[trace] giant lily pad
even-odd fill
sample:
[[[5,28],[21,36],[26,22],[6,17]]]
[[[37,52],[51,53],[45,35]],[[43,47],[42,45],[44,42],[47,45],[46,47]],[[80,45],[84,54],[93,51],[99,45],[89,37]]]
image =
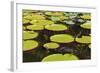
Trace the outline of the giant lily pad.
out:
[[[37,25],[45,25],[54,24],[54,22],[49,20],[33,20],[29,23]]]
[[[26,40],[28,41],[23,41],[23,51],[27,51],[35,48],[38,46],[38,42],[33,40]]]
[[[45,28],[45,29],[55,31],[62,31],[67,29],[67,26],[66,26],[62,24],[54,24],[50,25],[46,25]]]
[[[43,30],[44,28],[44,26],[42,25],[31,25],[27,26],[27,29],[34,30]]]
[[[56,34],[58,35],[54,35],[50,37],[50,40],[54,42],[63,43],[67,43],[75,41],[74,40],[74,39],[71,35],[65,34]]]
[[[91,37],[89,36],[83,36],[80,38],[76,38],[76,41],[80,43],[91,43]]]
[[[25,40],[26,39],[30,39],[35,38],[39,35],[38,34],[37,32],[29,31],[23,31],[23,39]]]
[[[45,48],[50,49],[54,49],[59,47],[59,44],[51,42],[49,43],[47,43],[43,45]]]
[[[87,29],[91,29],[91,23],[92,22],[88,21],[87,22],[81,25],[81,27]]]
[[[74,60],[78,60],[78,57],[72,54],[63,54],[65,55],[59,54],[52,54],[54,55],[50,55],[48,56],[43,58],[42,62],[55,61],[65,61]]]
[[[81,18],[86,19],[91,19],[91,15],[89,14],[83,14],[85,15],[81,16]]]

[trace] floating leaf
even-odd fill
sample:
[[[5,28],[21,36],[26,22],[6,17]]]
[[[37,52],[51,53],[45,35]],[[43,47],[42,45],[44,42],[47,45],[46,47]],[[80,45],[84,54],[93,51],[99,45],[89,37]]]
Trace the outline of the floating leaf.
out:
[[[48,56],[43,58],[42,62],[55,61],[65,61],[74,60],[78,60],[78,57],[72,54],[64,54],[66,55],[58,54],[52,54],[54,55],[50,55]]]
[[[76,42],[83,43],[91,43],[91,37],[89,36],[83,36],[80,38],[76,38]]]
[[[58,35],[54,35],[50,37],[50,40],[54,42],[63,43],[69,43],[74,41],[74,39],[71,35],[65,34],[56,34]]]
[[[27,26],[27,29],[34,30],[43,30],[44,28],[44,26],[42,25],[31,25]]]
[[[23,41],[23,51],[27,51],[35,48],[38,46],[38,42],[33,40],[26,40],[28,41]]]
[[[62,16],[64,14],[60,12],[45,12],[46,15],[55,16]]]
[[[29,31],[23,31],[23,39],[25,40],[26,39],[30,39],[35,38],[39,35],[38,34],[37,32]]]
[[[29,23],[31,21],[27,19],[25,19],[23,17],[22,23],[25,24]]]
[[[50,25],[46,25],[45,28],[45,29],[55,31],[62,31],[67,29],[67,26],[66,26],[62,24],[54,24]]]
[[[79,25],[83,28],[87,29],[91,29],[91,23],[92,22],[88,21],[87,22],[81,25]]]
[[[81,18],[86,19],[91,19],[91,15],[89,14],[83,14],[85,15],[81,16]]]
[[[47,43],[43,45],[45,48],[50,49],[54,49],[59,47],[59,44],[51,42],[49,43]]]

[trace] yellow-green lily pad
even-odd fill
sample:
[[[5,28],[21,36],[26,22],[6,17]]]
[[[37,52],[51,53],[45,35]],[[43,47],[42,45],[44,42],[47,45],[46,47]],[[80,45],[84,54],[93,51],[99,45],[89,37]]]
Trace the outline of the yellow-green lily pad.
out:
[[[43,45],[45,48],[50,49],[55,49],[59,47],[59,44],[52,42],[48,43],[47,43]]]
[[[50,37],[50,40],[54,42],[63,43],[69,43],[74,41],[74,39],[71,35],[65,34],[56,34],[58,35],[54,35]]]
[[[45,29],[55,31],[62,31],[68,29],[67,26],[66,26],[62,24],[54,24],[50,25],[46,25],[45,28]]]
[[[91,43],[91,37],[89,36],[83,36],[80,38],[76,38],[76,42],[83,43]]]
[[[89,21],[85,23],[79,26],[82,26],[80,27],[87,29],[91,29],[91,22]]]
[[[42,25],[31,25],[27,26],[27,29],[34,30],[43,30],[44,28],[44,26]]]
[[[26,39],[30,39],[35,38],[39,35],[38,34],[37,32],[29,31],[23,31],[23,39],[25,40]]]
[[[26,24],[30,22],[30,20],[26,19],[23,18],[22,21],[23,24]]]
[[[23,51],[27,51],[35,48],[38,46],[38,42],[33,40],[26,40],[28,41],[23,41]]]
[[[85,15],[81,16],[81,18],[86,19],[91,19],[91,15],[89,14],[83,14]]]
[[[55,16],[62,16],[64,14],[60,12],[45,12],[46,15]]]
[[[65,55],[59,54],[53,54],[48,56],[43,58],[42,62],[55,61],[66,61],[75,60],[79,60],[78,57],[72,54],[63,54]]]

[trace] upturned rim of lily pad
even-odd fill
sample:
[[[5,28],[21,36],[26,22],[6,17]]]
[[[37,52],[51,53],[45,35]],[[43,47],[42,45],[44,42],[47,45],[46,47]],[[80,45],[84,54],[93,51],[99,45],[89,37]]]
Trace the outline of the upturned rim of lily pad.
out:
[[[25,40],[35,38],[38,36],[38,33],[33,31],[23,31],[23,39]]]
[[[42,61],[43,62],[56,61],[69,61],[74,60],[78,60],[80,59],[76,56],[72,54],[63,54],[65,55],[61,54],[51,54],[53,55],[49,55],[43,58]]]
[[[67,26],[66,26],[62,24],[54,24],[50,25],[47,25],[46,24],[45,29],[53,31],[63,31],[68,29]]]
[[[91,23],[92,22],[88,21],[85,23],[80,25],[81,27],[87,29],[91,29]]]
[[[31,25],[27,26],[27,29],[32,30],[43,30],[44,28],[44,26],[42,25]]]
[[[37,47],[38,46],[38,42],[34,40],[26,40],[28,41],[23,41],[23,51],[28,51],[33,49]]]
[[[83,44],[87,43],[91,43],[91,37],[89,36],[83,36],[80,38],[76,38],[76,40],[75,38],[76,42],[81,43],[85,43]]]
[[[48,42],[50,43],[46,43],[42,46],[48,49],[55,49],[59,47],[59,44],[54,42]]]
[[[57,34],[50,37],[50,39],[51,41],[61,43],[69,43],[74,41],[74,40],[73,36],[72,36],[68,34]]]

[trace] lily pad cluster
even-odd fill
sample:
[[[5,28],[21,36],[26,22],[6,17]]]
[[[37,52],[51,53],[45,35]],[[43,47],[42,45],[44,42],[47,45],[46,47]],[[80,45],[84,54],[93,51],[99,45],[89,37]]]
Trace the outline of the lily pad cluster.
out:
[[[23,51],[22,49],[23,55],[23,62],[39,62],[56,61],[63,61],[78,60],[87,59],[91,59],[91,24],[91,13],[79,12],[72,12],[56,11],[52,11],[34,10],[30,10],[24,9],[22,13],[22,17],[23,33],[23,40],[22,38],[23,46]]]

